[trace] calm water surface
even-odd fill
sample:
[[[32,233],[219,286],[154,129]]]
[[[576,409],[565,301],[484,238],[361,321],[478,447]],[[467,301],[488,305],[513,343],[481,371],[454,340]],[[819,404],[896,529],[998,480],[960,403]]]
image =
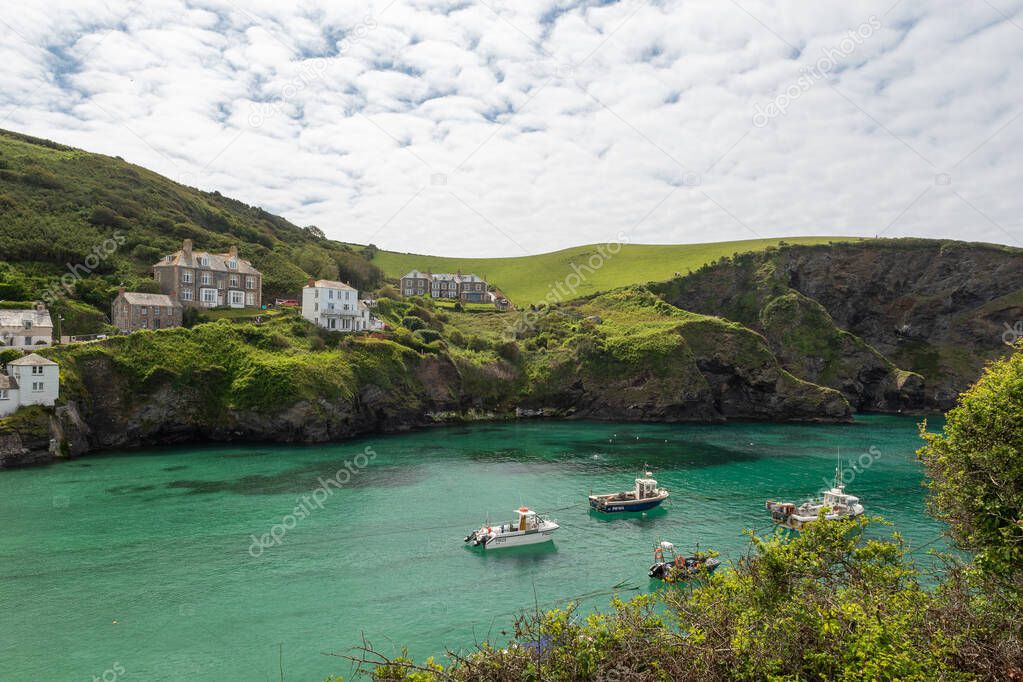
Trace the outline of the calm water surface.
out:
[[[743,528],[766,529],[765,497],[802,498],[820,490],[833,473],[837,452],[868,464],[849,485],[871,512],[889,518],[927,564],[927,549],[944,547],[940,525],[925,515],[915,418],[867,416],[850,425],[650,425],[537,421],[440,429],[315,447],[245,446],[160,449],[97,456],[46,468],[0,473],[0,678],[7,680],[124,680],[279,680],[279,650],[287,680],[321,680],[331,673],[349,674],[348,662],[321,654],[346,652],[364,636],[382,650],[396,653],[405,642],[417,658],[464,646],[507,629],[522,608],[553,607],[575,597],[587,608],[604,608],[620,582],[623,596],[655,588],[645,576],[654,542],[667,538],[683,548],[714,548],[726,559],[739,556],[747,546]],[[479,554],[464,550],[461,537],[485,519],[508,520],[521,503],[552,514],[562,525],[553,546]],[[627,489],[646,463],[674,496],[662,511],[611,520],[588,513],[588,492]],[[377,454],[367,466],[302,519],[288,518],[302,499],[368,446]],[[252,540],[285,521],[294,523],[277,544],[261,550]]]

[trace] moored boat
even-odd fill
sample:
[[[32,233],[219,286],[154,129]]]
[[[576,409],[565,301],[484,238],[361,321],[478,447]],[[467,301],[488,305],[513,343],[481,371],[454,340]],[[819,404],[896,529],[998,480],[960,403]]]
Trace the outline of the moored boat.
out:
[[[648,572],[649,577],[658,579],[669,583],[686,582],[713,573],[720,564],[719,560],[708,554],[699,553],[689,556],[685,556],[676,552],[673,544],[663,540],[654,550],[654,563],[650,568]]]
[[[551,541],[553,532],[560,528],[556,522],[525,507],[521,507],[516,511],[517,519],[507,523],[497,524],[485,524],[465,537],[464,541],[474,547],[481,547],[487,549],[494,549],[535,544]]]
[[[616,493],[589,495],[589,504],[594,510],[604,513],[639,512],[649,510],[658,506],[670,496],[666,489],[658,488],[657,481],[652,478],[652,473],[647,471],[644,477],[635,479],[635,485],[634,490]]]
[[[842,468],[840,460],[836,470],[834,486],[825,492],[822,497],[797,505],[792,502],[777,502],[769,499],[765,504],[766,509],[771,512],[772,521],[776,524],[795,530],[801,530],[806,524],[822,519],[828,521],[857,517],[863,514],[865,510],[858,497],[846,493],[842,477]]]

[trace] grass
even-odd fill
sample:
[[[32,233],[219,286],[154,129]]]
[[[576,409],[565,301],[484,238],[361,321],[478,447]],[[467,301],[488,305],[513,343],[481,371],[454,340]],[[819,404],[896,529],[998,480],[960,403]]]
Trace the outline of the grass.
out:
[[[387,278],[398,278],[410,270],[475,273],[498,287],[520,307],[542,302],[553,292],[565,300],[625,286],[669,279],[676,273],[685,274],[717,259],[738,253],[761,250],[784,242],[790,244],[820,244],[832,241],[850,241],[856,238],[838,237],[792,237],[781,239],[764,239],[681,245],[654,245],[626,244],[613,256],[604,244],[585,245],[554,252],[529,256],[504,258],[454,258],[381,251],[376,253],[372,262],[383,270]],[[585,278],[567,295],[575,281],[580,278],[579,272]],[[603,263],[599,268],[590,269],[591,258],[593,264]]]

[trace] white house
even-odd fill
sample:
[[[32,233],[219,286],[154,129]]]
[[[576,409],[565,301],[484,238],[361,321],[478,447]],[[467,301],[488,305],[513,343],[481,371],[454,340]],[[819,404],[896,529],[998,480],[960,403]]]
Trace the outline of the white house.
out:
[[[51,345],[53,340],[53,324],[49,313],[43,304],[39,303],[32,309],[0,309],[0,347],[6,346],[22,348],[43,347]]]
[[[336,331],[362,331],[370,328],[371,322],[368,307],[361,303],[356,289],[342,282],[326,280],[310,280],[308,285],[303,288],[302,305],[302,316],[317,326]]]
[[[53,406],[59,395],[59,368],[57,363],[33,353],[7,363],[6,373],[0,373],[0,418],[15,412],[20,406],[36,405]]]

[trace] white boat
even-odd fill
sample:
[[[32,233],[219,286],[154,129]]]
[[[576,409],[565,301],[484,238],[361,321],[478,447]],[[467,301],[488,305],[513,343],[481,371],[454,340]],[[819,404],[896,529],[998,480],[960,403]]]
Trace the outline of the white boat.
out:
[[[791,502],[776,502],[768,499],[765,506],[771,513],[773,523],[799,531],[808,523],[817,521],[822,510],[824,510],[823,520],[830,521],[861,516],[865,510],[858,497],[846,493],[842,478],[842,466],[839,460],[833,487],[824,493],[823,497],[797,505]]]
[[[551,541],[553,532],[560,528],[556,522],[538,514],[525,507],[521,507],[516,511],[517,519],[507,523],[499,524],[485,524],[465,537],[465,542],[474,547],[482,547],[488,549],[495,549],[535,544]]]
[[[651,471],[645,471],[645,477],[635,479],[635,486],[633,490],[618,493],[589,495],[589,504],[593,510],[604,513],[637,512],[649,510],[658,506],[669,497],[668,491],[662,488],[658,488],[657,481],[653,479]]]

